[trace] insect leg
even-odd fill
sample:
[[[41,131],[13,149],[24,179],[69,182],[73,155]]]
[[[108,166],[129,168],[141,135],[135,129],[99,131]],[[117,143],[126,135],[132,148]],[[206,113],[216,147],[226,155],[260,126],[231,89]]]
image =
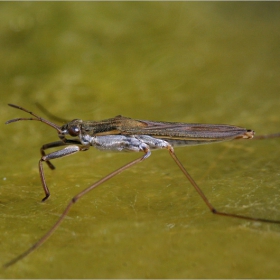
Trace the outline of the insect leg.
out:
[[[42,156],[40,160],[39,161],[39,172],[43,187],[45,193],[45,197],[41,200],[44,201],[50,196],[50,192],[47,186],[44,173],[43,166],[43,162],[47,162],[49,167],[54,170],[54,166],[50,163],[50,160],[63,157],[74,154],[74,153],[87,150],[89,148],[86,146],[70,145],[64,148],[64,149],[53,152],[45,156],[44,149],[41,149]],[[68,144],[61,141],[56,141],[58,142],[53,142],[45,145],[41,148],[49,148],[61,146],[63,145],[67,145]]]
[[[144,149],[145,154],[141,157],[133,161],[132,161],[118,169],[112,172],[92,185],[87,188],[75,196],[70,201],[62,214],[55,224],[52,227],[42,238],[33,245],[26,251],[9,262],[4,265],[6,268],[14,264],[25,257],[31,253],[40,246],[52,235],[62,222],[65,218],[73,204],[77,202],[80,198],[92,190],[113,177],[145,159],[150,156],[151,153],[149,149]]]
[[[71,140],[65,139],[65,141],[57,141],[46,144],[43,145],[40,150],[42,158],[44,156],[46,156],[45,151],[46,149],[58,147],[67,145],[72,144],[82,144],[77,140]],[[49,161],[47,160],[45,161],[50,169],[54,170],[55,168],[55,166]]]
[[[231,217],[243,219],[247,220],[258,221],[263,222],[280,224],[280,221],[260,218],[255,218],[236,214],[232,214],[218,211],[214,208],[205,195],[200,188],[196,183],[194,180],[184,167],[177,157],[172,146],[171,145],[167,147],[167,148],[171,156],[175,162],[193,186],[205,203],[213,214],[217,214],[218,215]]]
[[[280,137],[280,133],[276,133],[272,134],[261,135],[253,136],[255,137],[251,139],[253,140],[258,140],[265,139],[274,138],[278,138]]]

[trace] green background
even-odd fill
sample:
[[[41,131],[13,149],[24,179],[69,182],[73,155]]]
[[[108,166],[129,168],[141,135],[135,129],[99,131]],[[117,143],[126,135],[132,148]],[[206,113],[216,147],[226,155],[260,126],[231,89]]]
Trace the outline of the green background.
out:
[[[55,130],[38,122],[21,122],[4,126],[6,120],[18,117],[29,117],[25,113],[8,107],[7,103],[17,104],[44,116],[34,103],[39,102],[55,115],[67,119],[102,120],[119,114],[138,119],[206,123],[227,123],[254,129],[258,134],[280,132],[279,96],[280,84],[280,2],[233,3],[179,2],[130,2],[6,3],[0,2],[0,108],[1,112],[0,205],[0,259],[2,264],[24,251],[42,236],[56,221],[70,199],[81,190],[132,159],[137,158],[140,154],[103,153],[94,149],[55,161],[56,171],[44,169],[52,197],[45,203],[40,202],[43,196],[37,165],[41,145],[58,139]],[[242,278],[280,278],[280,226],[214,216],[209,211],[165,150],[154,152],[149,159],[107,182],[83,198],[73,207],[64,223],[44,245],[28,257],[6,270],[0,268],[0,278]],[[280,220],[279,138],[262,141],[239,141],[203,146],[178,148],[175,152],[216,208],[228,212],[258,217]]]

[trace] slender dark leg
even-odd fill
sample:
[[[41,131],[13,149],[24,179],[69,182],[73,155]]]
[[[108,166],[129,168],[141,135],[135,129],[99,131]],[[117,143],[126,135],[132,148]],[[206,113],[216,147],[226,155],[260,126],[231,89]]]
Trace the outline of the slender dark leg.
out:
[[[255,137],[251,139],[253,140],[258,140],[265,139],[274,138],[278,138],[280,137],[280,133],[276,133],[274,134],[260,135],[254,136]]]
[[[150,151],[146,149],[145,154],[145,155],[129,163],[114,171],[95,183],[84,190],[72,198],[71,200],[60,217],[50,230],[37,242],[26,251],[9,262],[4,265],[4,267],[8,267],[14,264],[25,257],[31,253],[40,246],[52,235],[62,222],[65,218],[73,204],[77,202],[80,198],[92,190],[113,177],[145,159],[150,155]],[[63,151],[62,149],[60,152]]]
[[[273,223],[280,224],[280,221],[259,218],[255,218],[236,214],[232,214],[218,211],[214,208],[205,195],[200,188],[196,183],[194,180],[184,167],[177,157],[172,146],[169,146],[168,149],[171,156],[175,162],[193,186],[205,203],[213,214],[217,214],[218,215],[231,217],[249,220],[269,223]]]

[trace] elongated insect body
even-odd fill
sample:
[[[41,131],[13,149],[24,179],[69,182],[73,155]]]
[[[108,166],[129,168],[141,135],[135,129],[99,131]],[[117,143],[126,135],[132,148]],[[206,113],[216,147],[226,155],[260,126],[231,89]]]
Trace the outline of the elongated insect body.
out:
[[[176,156],[173,146],[182,146],[206,144],[236,139],[251,139],[254,135],[254,131],[239,127],[230,125],[202,124],[192,124],[184,123],[137,120],[121,116],[100,121],[84,121],[79,119],[75,119],[65,124],[61,127],[17,105],[9,104],[9,106],[23,111],[33,116],[29,118],[18,118],[7,121],[6,124],[24,120],[30,120],[39,121],[48,125],[56,130],[60,140],[46,144],[41,147],[41,157],[39,161],[39,172],[45,194],[44,201],[51,195],[46,183],[43,167],[43,161],[52,169],[55,168],[51,161],[57,158],[68,156],[76,153],[80,151],[86,151],[92,146],[100,150],[110,151],[131,152],[143,152],[144,155],[112,172],[92,185],[88,187],[73,197],[58,220],[44,236],[26,251],[9,262],[4,265],[6,267],[10,266],[28,255],[45,242],[59,226],[66,216],[74,203],[76,202],[83,196],[98,186],[120,173],[145,159],[151,155],[151,150],[160,149],[167,149],[170,155],[197,192],[205,203],[212,213],[223,216],[270,223],[280,224],[280,221],[245,216],[241,215],[222,212],[215,209]],[[259,139],[271,138],[280,136],[280,134],[259,136]],[[50,148],[60,148],[64,146],[66,147],[47,154],[44,151]]]
[[[84,121],[76,119],[64,125],[61,129],[64,135],[69,135],[78,139],[82,145],[89,145],[101,150],[122,151],[143,151],[144,144],[148,145],[146,148],[151,150],[165,148],[170,144],[174,147],[177,146],[198,145],[224,141],[240,138],[248,139],[254,137],[254,131],[243,128],[230,125],[191,124],[171,122],[157,122],[142,120],[136,120],[121,116],[116,116],[115,118],[99,121]]]
[[[61,127],[63,132],[72,136],[79,136],[81,143],[85,142],[89,142],[90,137],[97,136],[108,136],[117,135],[134,136],[145,135],[170,142],[175,140],[179,140],[179,145],[197,145],[241,138],[247,139],[253,137],[254,131],[239,127],[230,125],[195,124],[168,122],[157,122],[142,120],[136,120],[118,115],[117,117],[101,121],[90,121],[74,120]]]

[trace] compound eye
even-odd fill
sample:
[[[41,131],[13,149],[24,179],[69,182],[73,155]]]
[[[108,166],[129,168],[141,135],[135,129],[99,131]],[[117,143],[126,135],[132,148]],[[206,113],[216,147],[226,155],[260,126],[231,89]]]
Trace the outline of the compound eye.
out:
[[[78,136],[80,132],[80,128],[78,126],[74,125],[72,127],[71,125],[68,129],[68,133],[72,136],[75,137],[73,136]]]

